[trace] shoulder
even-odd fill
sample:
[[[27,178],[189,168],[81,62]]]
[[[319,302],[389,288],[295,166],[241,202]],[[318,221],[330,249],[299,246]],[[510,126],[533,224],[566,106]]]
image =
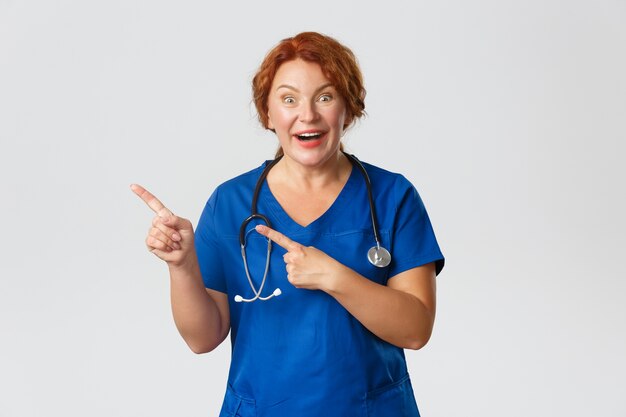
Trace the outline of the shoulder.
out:
[[[411,190],[415,190],[414,185],[402,174],[388,170],[366,162],[361,161],[362,164],[367,172],[374,189],[392,190],[397,194],[401,195]]]
[[[198,224],[198,229],[203,233],[204,229],[210,230],[210,233],[223,237],[237,237],[236,232],[242,219],[246,217],[250,211],[252,197],[255,185],[266,164],[265,161],[262,165],[228,180],[217,186],[206,202]]]
[[[254,188],[258,179],[266,165],[267,161],[264,162],[264,163],[257,167],[228,180],[218,185],[208,200],[207,205],[214,207],[223,202],[227,202],[239,198],[243,195],[249,195]]]
[[[260,175],[267,164],[267,160],[259,166],[255,168],[241,174],[224,182],[216,188],[225,192],[244,186],[250,186],[254,187]]]

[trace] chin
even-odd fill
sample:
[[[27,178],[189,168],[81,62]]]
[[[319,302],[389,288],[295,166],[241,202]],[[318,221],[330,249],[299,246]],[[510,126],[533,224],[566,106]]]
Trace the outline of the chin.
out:
[[[286,152],[286,156],[290,158],[293,161],[303,166],[311,167],[315,167],[320,165],[324,163],[334,156],[339,150],[338,148],[337,151],[319,150],[304,150],[306,151],[299,150],[288,152]]]

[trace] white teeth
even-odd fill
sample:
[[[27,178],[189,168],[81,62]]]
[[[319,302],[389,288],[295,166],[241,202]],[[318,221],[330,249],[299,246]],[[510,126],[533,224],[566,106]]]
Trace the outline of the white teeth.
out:
[[[319,136],[322,134],[320,133],[304,133],[297,136],[304,137],[308,137]]]

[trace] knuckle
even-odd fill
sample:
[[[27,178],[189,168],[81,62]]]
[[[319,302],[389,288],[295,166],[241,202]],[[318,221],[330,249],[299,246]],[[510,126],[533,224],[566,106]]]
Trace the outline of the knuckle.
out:
[[[173,232],[175,230],[171,228],[161,223],[157,225],[157,229],[162,233],[166,235],[171,235]]]
[[[165,245],[172,248],[176,245],[175,244],[172,240],[168,238],[168,236],[162,233],[161,232],[160,239],[163,243]]]
[[[168,248],[167,244],[161,240],[156,237],[151,237],[151,241],[150,245],[154,248],[162,250],[167,250]]]
[[[155,228],[151,230],[151,236],[156,240],[160,240],[163,238],[163,234],[159,229]]]

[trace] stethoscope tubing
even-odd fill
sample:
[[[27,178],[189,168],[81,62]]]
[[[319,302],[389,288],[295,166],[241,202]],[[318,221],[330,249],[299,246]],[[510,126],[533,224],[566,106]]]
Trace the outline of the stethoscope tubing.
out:
[[[261,284],[258,290],[256,288],[252,280],[247,263],[246,248],[246,229],[249,223],[256,219],[261,220],[266,226],[272,228],[271,223],[267,217],[257,212],[257,203],[261,188],[271,168],[277,164],[283,156],[280,156],[267,164],[256,183],[251,205],[251,215],[246,218],[240,226],[239,235],[239,240],[245,272],[251,288],[255,296],[249,299],[246,299],[239,295],[235,295],[235,301],[240,302],[251,302],[259,299],[264,301],[281,294],[279,287],[270,295],[266,297],[261,297],[262,292],[265,285],[270,263],[271,242],[268,238],[268,245],[265,268]],[[373,199],[372,188],[371,182],[368,174],[361,162],[353,155],[343,152],[344,154],[361,173],[366,184],[372,227],[376,246],[371,248],[368,252],[367,256],[370,263],[377,267],[384,267],[388,266],[391,260],[391,256],[387,250],[381,245],[375,206]]]
[[[376,212],[375,205],[373,199],[372,188],[370,179],[368,174],[364,167],[358,159],[353,155],[344,152],[344,154],[361,172],[363,176],[366,183],[366,187],[368,195],[368,199],[370,208],[370,212],[374,237],[378,248],[380,248],[380,237],[378,233],[378,225]]]

